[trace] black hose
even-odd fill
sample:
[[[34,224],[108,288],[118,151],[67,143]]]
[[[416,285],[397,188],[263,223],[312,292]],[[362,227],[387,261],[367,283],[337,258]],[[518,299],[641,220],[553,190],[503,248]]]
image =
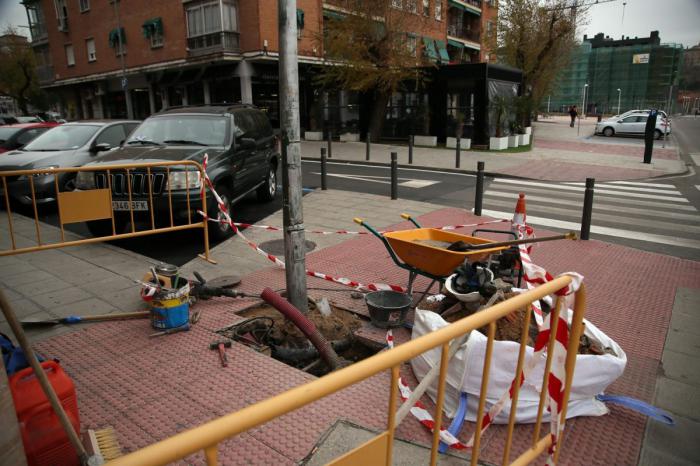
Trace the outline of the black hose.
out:
[[[286,361],[297,362],[319,357],[318,350],[312,346],[304,348],[293,348],[271,344],[273,357],[275,357]],[[346,338],[344,339],[331,341],[330,344],[336,352],[342,352],[350,347],[352,340],[351,338]]]

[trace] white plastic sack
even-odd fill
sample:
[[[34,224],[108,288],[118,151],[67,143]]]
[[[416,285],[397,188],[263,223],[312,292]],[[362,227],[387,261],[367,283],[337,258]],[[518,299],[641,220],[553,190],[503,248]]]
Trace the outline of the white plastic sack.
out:
[[[627,361],[625,353],[617,343],[585,319],[585,335],[605,348],[610,348],[615,354],[593,355],[578,355],[566,418],[581,416],[600,416],[609,412],[604,403],[597,401],[594,397],[602,392],[623,373]],[[468,339],[450,361],[446,383],[445,414],[450,418],[454,417],[458,407],[460,392],[468,393],[468,408],[465,420],[476,421],[487,337],[478,331],[472,331]],[[505,341],[494,341],[486,403],[486,411],[509,389],[515,374],[520,343]],[[535,423],[545,362],[544,354],[520,389],[516,415],[516,423]],[[435,312],[416,309],[412,338],[416,338],[450,324]],[[440,348],[438,347],[415,358],[410,362],[416,376],[420,381],[433,366],[440,364]],[[508,424],[511,403],[509,399],[493,422],[498,424]],[[437,377],[426,391],[434,401],[437,397]],[[532,358],[535,350],[529,345],[526,349],[526,358]],[[545,407],[543,419],[549,422],[549,416]]]

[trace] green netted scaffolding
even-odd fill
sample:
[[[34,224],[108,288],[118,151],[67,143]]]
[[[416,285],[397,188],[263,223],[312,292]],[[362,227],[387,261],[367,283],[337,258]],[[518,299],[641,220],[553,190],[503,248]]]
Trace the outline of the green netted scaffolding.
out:
[[[586,111],[589,114],[601,113],[606,114],[615,114],[626,110],[656,108],[668,111],[669,102],[674,103],[677,90],[679,70],[682,64],[683,47],[679,44],[640,44],[624,46],[592,48],[590,43],[584,42],[575,52],[569,65],[559,76],[554,90],[549,98],[545,98],[540,107],[541,111],[546,111],[548,103],[550,112],[566,112],[571,104],[582,108],[584,87],[587,82]]]

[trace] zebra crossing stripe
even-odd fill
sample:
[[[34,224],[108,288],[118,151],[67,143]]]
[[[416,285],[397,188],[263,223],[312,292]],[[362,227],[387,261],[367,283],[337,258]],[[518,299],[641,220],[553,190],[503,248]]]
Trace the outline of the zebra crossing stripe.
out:
[[[627,239],[696,249],[700,249],[700,241],[680,238],[664,235],[647,233],[608,227],[598,226],[592,225],[590,232],[600,235],[623,238]],[[567,230],[572,230],[576,231],[580,229],[580,224],[575,222],[571,222],[527,215],[528,224]],[[511,214],[507,212],[488,210],[483,210],[482,215],[489,216],[495,218],[508,218]]]
[[[611,189],[615,189],[624,191],[643,192],[681,196],[683,195],[677,189],[670,190],[672,189],[649,188],[641,187],[635,187],[618,185],[614,185],[607,183],[598,183],[594,186],[596,190],[600,188]],[[564,183],[562,184],[576,186],[580,185],[580,183]]]

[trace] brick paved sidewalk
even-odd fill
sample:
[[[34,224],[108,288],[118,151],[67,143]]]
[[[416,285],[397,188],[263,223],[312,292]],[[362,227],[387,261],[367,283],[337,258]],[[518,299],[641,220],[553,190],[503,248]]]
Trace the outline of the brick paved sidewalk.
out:
[[[80,327],[77,331],[42,341],[38,347],[52,357],[59,357],[76,382],[84,427],[115,426],[122,444],[130,451],[307,381],[312,377],[234,343],[229,355],[232,365],[223,370],[207,345],[215,336],[212,331],[240,320],[234,312],[256,301],[216,299],[198,304],[203,311],[202,321],[190,332],[155,340],[146,338],[150,330],[147,322],[114,322]],[[624,375],[610,387],[608,393],[629,395],[651,402],[676,288],[699,288],[700,264],[596,241],[542,243],[532,252],[533,259],[554,274],[574,269],[585,276],[588,289],[587,317],[621,345],[630,359]],[[307,455],[322,434],[340,418],[371,429],[381,429],[385,421],[387,374],[382,374],[222,444],[220,455],[224,463],[269,464],[295,464]],[[610,415],[598,418],[578,418],[568,422],[562,464],[637,464],[646,421],[641,415],[613,406]],[[308,257],[308,268],[364,281],[405,284],[406,272],[394,266],[380,242],[372,236],[364,236],[329,245]],[[242,290],[256,294],[264,286],[283,288],[285,274],[245,247],[235,254],[242,260],[259,263],[261,268],[243,277]],[[426,226],[476,222],[478,218],[457,209],[438,209],[419,218]],[[505,428],[494,425],[483,439],[483,460],[499,464]],[[428,444],[428,433],[413,419],[407,418],[398,429],[399,438]],[[364,304],[350,299],[346,290],[335,292],[312,291],[313,297],[324,295],[362,314]],[[531,433],[531,426],[517,426],[514,454],[527,447]],[[384,206],[385,220],[392,218],[388,213],[406,210],[399,202],[375,199]],[[327,282],[309,278],[309,287],[340,288]],[[407,366],[402,372],[414,386],[415,382]],[[468,423],[462,438],[470,435],[473,426]],[[222,274],[229,272],[230,263],[222,263]],[[331,202],[334,193],[328,193],[321,201]],[[187,463],[201,464],[201,454]],[[344,193],[336,193],[338,203]],[[368,211],[382,208],[367,206]],[[371,202],[370,195],[362,203]]]

